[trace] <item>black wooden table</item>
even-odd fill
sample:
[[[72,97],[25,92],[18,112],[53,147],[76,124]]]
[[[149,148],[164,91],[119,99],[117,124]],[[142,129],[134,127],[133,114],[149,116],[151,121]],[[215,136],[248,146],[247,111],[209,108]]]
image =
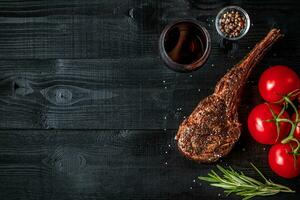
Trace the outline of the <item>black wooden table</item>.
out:
[[[212,188],[196,179],[200,175],[205,175],[216,165],[200,165],[187,160],[178,153],[173,139],[179,124],[190,113],[200,100],[212,92],[216,82],[231,66],[237,62],[274,26],[280,27],[286,35],[284,39],[276,45],[255,70],[247,85],[240,111],[241,120],[244,124],[249,110],[261,101],[257,88],[257,82],[260,75],[268,66],[276,64],[286,64],[300,73],[300,1],[266,0],[257,1],[235,0],[231,1],[209,0],[168,0],[164,1],[112,0],[48,0],[8,1],[0,0],[0,7],[0,181],[0,200],[57,200],[146,199],[194,200],[205,199],[240,199],[235,196],[226,197],[221,190]],[[167,23],[177,18],[194,18],[203,23],[212,36],[212,52],[206,65],[199,70],[189,74],[176,73],[166,68],[159,59],[157,47],[159,34]],[[219,164],[232,166],[252,176],[258,177],[250,167],[249,162],[253,162],[270,178],[299,191],[300,183],[299,179],[287,180],[280,178],[270,171],[267,161],[268,147],[257,144],[252,140],[245,126],[241,139],[229,156],[221,160]],[[224,48],[214,26],[214,17],[222,7],[233,4],[240,6],[247,10],[252,21],[250,31],[243,39]],[[280,194],[268,199],[300,199],[298,194]]]

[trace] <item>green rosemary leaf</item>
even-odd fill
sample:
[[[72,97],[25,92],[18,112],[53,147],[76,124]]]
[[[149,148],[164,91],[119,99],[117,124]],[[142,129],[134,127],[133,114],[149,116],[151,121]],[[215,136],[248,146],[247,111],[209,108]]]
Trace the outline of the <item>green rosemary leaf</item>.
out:
[[[255,197],[255,195],[251,195],[251,196],[244,197],[243,200],[248,200],[254,197]]]
[[[261,182],[254,179],[250,177],[246,176],[242,173],[243,174],[239,177],[244,180],[248,183],[250,184],[254,184],[258,186],[262,184]]]
[[[234,191],[232,190],[226,190],[223,192],[227,195],[225,196],[228,196]]]
[[[220,184],[216,183],[213,183],[209,185],[212,185],[210,186],[220,187],[224,189],[233,189],[236,187],[232,185],[222,184],[218,183]]]
[[[272,181],[267,179],[251,162],[251,165],[264,181],[265,182],[261,182],[255,179],[245,175],[243,172],[239,172],[230,167],[227,169],[217,164],[217,168],[220,173],[220,175],[213,170],[205,177],[197,177],[203,181],[209,182],[211,186],[223,188],[226,195],[227,196],[233,193],[239,196],[243,197],[244,200],[250,199],[256,196],[267,196],[274,195],[280,192],[284,192],[289,193],[296,192],[283,185],[277,184]]]
[[[214,179],[210,177],[198,177],[199,180],[202,180],[208,182],[219,182]]]
[[[267,179],[261,172],[254,164],[250,162],[250,164],[255,170],[264,180],[267,184],[269,181]]]

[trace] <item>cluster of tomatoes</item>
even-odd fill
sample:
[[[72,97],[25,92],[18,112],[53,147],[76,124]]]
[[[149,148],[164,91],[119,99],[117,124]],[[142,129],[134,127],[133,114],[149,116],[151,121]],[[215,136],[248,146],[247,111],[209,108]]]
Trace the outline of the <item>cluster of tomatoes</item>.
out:
[[[294,102],[300,99],[300,81],[297,73],[288,67],[286,66],[279,65],[268,68],[261,76],[258,85],[260,94],[266,102],[258,105],[251,111],[248,117],[248,129],[253,138],[258,142],[264,144],[272,145],[268,154],[268,160],[270,167],[275,173],[284,178],[293,178],[300,175],[300,112],[297,108]]]

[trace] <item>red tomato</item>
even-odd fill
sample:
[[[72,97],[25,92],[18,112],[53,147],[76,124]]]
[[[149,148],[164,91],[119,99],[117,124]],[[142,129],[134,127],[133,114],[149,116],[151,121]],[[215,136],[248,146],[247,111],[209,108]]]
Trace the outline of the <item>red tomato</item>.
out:
[[[279,143],[272,146],[269,152],[268,156],[269,166],[271,167],[272,171],[276,173],[278,175],[285,178],[293,178],[299,175],[300,173],[300,157],[295,155],[291,154],[292,150],[293,150],[291,144],[283,144]]]
[[[259,83],[259,91],[264,100],[268,101],[269,102],[277,102],[281,100],[283,96],[284,96],[300,88],[300,83],[298,75],[293,70],[286,66],[281,65],[277,65],[277,66],[270,67],[270,68],[263,72],[263,73],[260,78]]]
[[[255,107],[254,108],[250,113],[248,117],[248,129],[253,138],[258,142],[264,144],[275,144],[275,143],[280,141],[289,134],[289,133],[291,126],[288,122],[280,122],[279,125],[280,127],[279,136],[278,136],[276,124],[275,122],[268,122],[265,120],[270,120],[274,119],[274,118],[270,110],[271,108],[276,116],[277,115],[281,112],[281,107],[277,105],[264,103],[265,104],[260,104]],[[281,118],[289,118],[288,112],[284,112],[280,117]]]
[[[299,140],[297,141],[300,141],[300,122],[299,122],[295,130],[294,135],[295,138]],[[295,120],[296,116],[295,112],[292,117],[292,120]],[[298,110],[299,115],[300,117],[300,110]]]

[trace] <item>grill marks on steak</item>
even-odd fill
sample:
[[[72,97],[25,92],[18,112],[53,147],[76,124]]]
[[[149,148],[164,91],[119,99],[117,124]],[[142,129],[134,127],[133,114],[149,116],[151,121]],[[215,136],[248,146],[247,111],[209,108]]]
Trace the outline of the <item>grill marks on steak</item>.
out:
[[[216,162],[219,158],[228,154],[241,135],[241,125],[238,119],[238,108],[241,96],[242,89],[253,68],[261,59],[269,48],[282,36],[279,29],[272,29],[264,39],[254,47],[252,51],[239,63],[232,68],[217,84],[214,93],[201,101],[189,117],[182,122],[175,138],[177,142],[179,150],[188,158],[198,162],[207,163]]]

